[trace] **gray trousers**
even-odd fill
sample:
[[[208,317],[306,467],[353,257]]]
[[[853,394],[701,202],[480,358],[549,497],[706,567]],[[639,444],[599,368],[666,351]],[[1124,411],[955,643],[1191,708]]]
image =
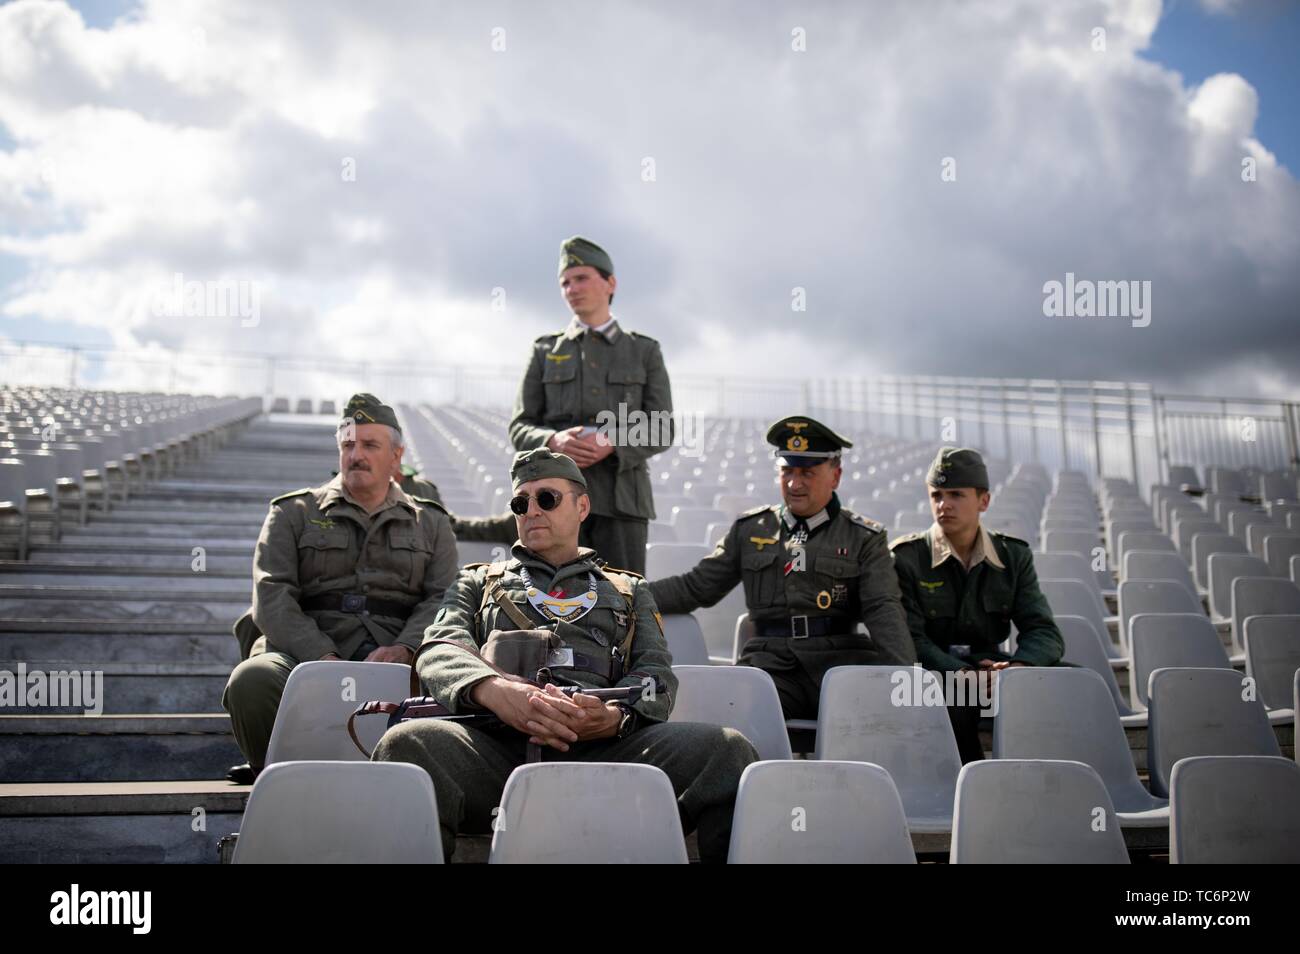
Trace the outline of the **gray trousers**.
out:
[[[591,514],[580,525],[579,543],[596,551],[597,556],[605,561],[611,568],[628,570],[641,575],[645,574],[648,533],[648,521],[644,519],[614,517]]]
[[[701,861],[723,863],[727,859],[737,786],[745,767],[759,757],[747,739],[734,729],[695,723],[655,723],[638,730],[626,739],[602,739],[577,744],[566,753],[546,746],[542,761],[635,762],[657,766],[668,775],[677,799],[684,832],[697,831]],[[491,833],[493,809],[499,806],[504,785],[512,770],[526,761],[527,738],[507,728],[486,731],[450,721],[423,719],[400,724],[387,731],[374,751],[373,760],[409,762],[426,770],[432,778],[437,800],[444,853],[450,861],[457,833]]]

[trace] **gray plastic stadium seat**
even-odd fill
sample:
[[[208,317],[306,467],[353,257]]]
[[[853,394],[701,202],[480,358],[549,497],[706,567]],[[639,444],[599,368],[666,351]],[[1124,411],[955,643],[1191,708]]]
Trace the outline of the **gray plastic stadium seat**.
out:
[[[1138,551],[1130,550],[1124,554],[1120,580],[1167,580],[1180,583],[1191,594],[1199,600],[1200,596],[1187,565],[1178,553],[1165,551]]]
[[[1194,556],[1192,546],[1196,534],[1205,533],[1221,534],[1225,532],[1223,527],[1210,517],[1201,513],[1197,515],[1180,513],[1174,515],[1171,536],[1179,552],[1190,566],[1194,565]]]
[[[491,846],[489,863],[590,864],[627,863],[660,864],[686,864],[688,860],[676,798],[669,778],[660,768],[640,763],[548,762],[522,765],[513,770],[504,788]]]
[[[1090,562],[1093,558],[1095,549],[1103,545],[1100,536],[1096,531],[1050,530],[1044,534],[1041,550],[1048,552],[1072,552],[1080,554]]]
[[[746,768],[739,783],[728,859],[731,864],[912,864],[916,863],[900,796],[889,774],[879,766],[857,761],[803,761],[754,762]]]
[[[1153,581],[1136,580],[1121,582],[1119,586],[1118,608],[1120,644],[1128,649],[1131,658],[1131,645],[1128,635],[1128,620],[1141,613],[1202,613],[1202,607],[1198,598],[1179,583],[1161,580]]]
[[[719,522],[731,522],[726,512],[709,507],[687,507],[679,506],[672,509],[670,522],[677,534],[679,540],[685,543],[707,543],[711,546],[715,541],[706,540],[706,531],[709,524]]]
[[[993,746],[995,759],[1066,759],[1089,764],[1102,779],[1123,825],[1127,827],[1163,827],[1169,819],[1165,801],[1151,795],[1139,781],[1124,730],[1104,682],[1095,672],[1080,668],[1019,667],[1003,670],[998,678],[999,706],[994,722]]]
[[[1174,766],[1172,780],[1170,862],[1180,864],[1294,864],[1300,862],[1300,764],[1283,758],[1244,756],[1207,756],[1183,760]]]
[[[1243,577],[1233,579],[1231,590],[1231,628],[1234,651],[1245,655],[1243,625],[1245,620],[1252,616],[1300,615],[1300,589],[1288,580],[1274,577]]]
[[[1217,618],[1226,618],[1230,609],[1230,575],[1226,569],[1221,569],[1222,580],[1217,588],[1211,579],[1209,571],[1209,560],[1216,555],[1250,557],[1243,542],[1226,533],[1199,533],[1192,540],[1194,582],[1208,593],[1208,601],[1211,614]]]
[[[1063,661],[1088,668],[1098,673],[1106,683],[1124,725],[1138,727],[1146,725],[1146,712],[1135,712],[1121,693],[1112,668],[1103,648],[1102,639],[1091,622],[1083,616],[1057,615],[1054,617],[1065,643]]]
[[[1181,758],[1209,755],[1281,755],[1280,748],[1263,705],[1256,699],[1247,698],[1245,677],[1235,670],[1216,668],[1161,668],[1150,674],[1149,681],[1152,703],[1149,715],[1148,744],[1148,768],[1152,792],[1167,797],[1173,767]]]
[[[762,670],[745,666],[674,665],[673,670],[680,681],[669,722],[696,722],[733,728],[742,733],[754,746],[762,759],[775,760],[793,758],[779,697],[771,676]]]
[[[673,614],[662,617],[665,638],[674,664],[708,666],[709,656],[700,625],[691,614]]]
[[[1209,487],[1213,492],[1239,496],[1247,491],[1245,483],[1240,472],[1235,469],[1220,467],[1208,467],[1206,473]]]
[[[1116,567],[1122,567],[1124,558],[1127,553],[1135,551],[1163,551],[1177,554],[1177,549],[1171,538],[1165,534],[1158,531],[1125,531],[1119,535],[1118,543],[1115,555],[1115,563]]]
[[[648,524],[648,538],[647,542],[652,544],[659,543],[674,543],[678,542],[676,531],[670,524],[652,521]]]
[[[819,760],[871,762],[887,770],[898,788],[911,831],[917,832],[942,832],[950,830],[954,793],[961,762],[950,719],[944,706],[893,705],[892,697],[903,679],[913,688],[936,684],[943,689],[935,674],[917,667],[875,666],[843,666],[830,669],[822,681],[815,758]]]
[[[444,862],[433,783],[426,771],[408,763],[366,762],[296,761],[269,765],[259,776],[247,801],[235,850],[233,863],[337,863],[416,864]]]
[[[18,560],[25,560],[27,556],[29,529],[26,507],[26,480],[24,463],[18,459],[0,457],[0,528],[5,539],[11,539],[14,553]]]
[[[1169,465],[1169,484],[1176,486],[1188,485],[1194,488],[1200,488],[1202,484],[1195,467],[1188,465]]]
[[[1104,611],[1093,590],[1085,584],[1076,580],[1045,580],[1040,574],[1039,585],[1054,615],[1067,615],[1084,617],[1092,623],[1101,641],[1112,668],[1128,668],[1127,657],[1121,648],[1117,646],[1111,638]]]
[[[1103,781],[1092,767],[1076,761],[1004,759],[969,763],[962,768],[957,786],[949,863],[1002,864],[1127,864],[1129,860],[1122,831]],[[1097,830],[1098,810],[1104,814],[1104,828]]]
[[[701,542],[693,543],[657,544],[648,544],[646,552],[646,579],[652,581],[684,573],[692,569],[699,561],[713,552],[713,548]]]
[[[1292,556],[1289,563],[1290,569],[1289,576],[1293,583],[1300,585],[1300,555]]]
[[[1129,687],[1131,704],[1136,709],[1148,708],[1147,686],[1151,673],[1160,668],[1204,668],[1233,669],[1217,630],[1207,617],[1198,613],[1154,613],[1134,615],[1130,621],[1130,631],[1132,642],[1132,666]]]
[[[1294,716],[1292,690],[1295,673],[1300,669],[1300,615],[1259,615],[1246,617],[1243,624],[1246,660],[1246,674],[1255,679],[1259,699],[1267,709],[1282,715],[1289,710]]]
[[[323,660],[300,663],[291,671],[276,716],[266,756],[267,764],[289,761],[318,760],[358,761],[366,759],[353,743],[347,731],[348,717],[363,703],[373,700],[400,702],[409,695],[410,666],[404,664]],[[375,715],[354,720],[359,741],[371,752],[385,730],[387,718]]]
[[[1284,577],[1288,576],[1290,564],[1293,557],[1300,554],[1300,534],[1290,531],[1278,531],[1267,534],[1264,538],[1263,556],[1273,575]]]
[[[1078,553],[1071,552],[1050,551],[1033,554],[1034,569],[1039,579],[1066,580],[1079,580],[1094,593],[1098,604],[1102,609],[1103,615],[1107,615],[1103,590],[1099,582],[1099,574],[1092,569],[1091,562]]]

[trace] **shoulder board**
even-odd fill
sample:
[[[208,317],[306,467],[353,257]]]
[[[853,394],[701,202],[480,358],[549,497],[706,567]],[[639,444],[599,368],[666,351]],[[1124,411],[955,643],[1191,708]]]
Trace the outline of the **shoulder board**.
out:
[[[474,570],[485,567],[489,567],[491,564],[483,562],[476,563],[470,563],[462,565],[460,569],[463,570]]]
[[[419,503],[433,508],[449,515],[447,508],[441,503],[432,499],[415,495],[408,495],[413,500]]]
[[[607,573],[620,574],[632,577],[636,579],[644,580],[646,578],[643,575],[627,569],[619,568],[606,565],[601,568],[603,572]]]
[[[1028,542],[1020,538],[998,531],[985,528],[989,535],[1007,541],[1016,543],[1028,548],[1031,546]]]
[[[847,509],[842,509],[841,512],[853,523],[876,533],[883,533],[885,529],[884,525]]]
[[[737,520],[747,519],[763,513],[775,510],[775,505],[764,505],[752,508],[743,512],[738,516]]]
[[[896,548],[901,544],[908,543],[924,539],[924,531],[919,531],[906,534],[892,540],[889,544],[889,548],[892,550]]]
[[[629,331],[624,332],[634,337],[651,343],[658,344],[658,340],[654,338],[638,331]]]
[[[534,344],[553,343],[556,338],[563,336],[564,332],[562,330],[557,332],[550,332],[540,335],[534,340]]]
[[[299,489],[273,498],[270,502],[272,505],[293,497],[309,494],[314,488],[307,487]]]

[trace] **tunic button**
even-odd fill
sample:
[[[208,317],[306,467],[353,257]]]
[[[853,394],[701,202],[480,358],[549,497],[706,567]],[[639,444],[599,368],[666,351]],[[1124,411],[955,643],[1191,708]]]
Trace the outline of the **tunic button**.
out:
[[[361,588],[363,592],[368,592],[370,588],[370,584],[364,584]]]

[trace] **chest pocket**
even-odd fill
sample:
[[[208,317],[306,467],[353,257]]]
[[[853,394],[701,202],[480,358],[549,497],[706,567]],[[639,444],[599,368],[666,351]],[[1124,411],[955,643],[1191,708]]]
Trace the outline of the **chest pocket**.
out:
[[[299,539],[299,583],[304,585],[321,578],[336,578],[352,573],[350,554],[351,533],[347,527],[336,527],[331,529],[309,528]]]
[[[762,549],[742,553],[741,562],[743,583],[747,606],[752,610],[771,606],[775,603],[779,585],[778,581],[781,569],[776,565],[779,553],[775,545],[768,545]]]
[[[831,601],[829,606],[821,606],[814,595],[814,604],[818,612],[854,613],[857,606],[857,597],[858,593],[857,580],[860,574],[860,566],[856,560],[829,555],[820,555],[815,560],[814,565],[818,594],[824,592],[829,594]]]
[[[389,565],[400,581],[401,588],[417,592],[422,590],[422,583],[432,551],[430,546],[423,536],[411,527],[394,527],[389,530],[388,537],[389,552],[383,561],[372,561],[381,566]]]
[[[926,585],[928,581],[918,581],[917,600],[921,610],[928,623],[934,621],[950,621],[957,616],[957,594],[950,581],[943,581],[941,586]]]
[[[629,410],[642,408],[644,386],[648,377],[643,366],[629,367],[614,367],[608,372],[609,396],[612,404],[625,403]]]
[[[557,417],[568,419],[577,413],[577,385],[578,363],[581,359],[578,354],[556,355],[547,353],[542,373],[546,404],[545,413],[547,417]]]

